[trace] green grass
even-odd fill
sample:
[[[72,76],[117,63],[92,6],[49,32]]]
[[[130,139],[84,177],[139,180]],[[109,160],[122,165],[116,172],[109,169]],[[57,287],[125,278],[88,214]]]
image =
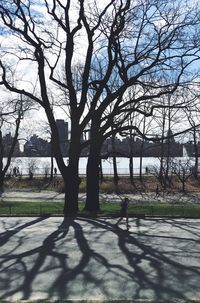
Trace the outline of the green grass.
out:
[[[147,204],[131,204],[129,207],[129,216],[136,216],[140,215],[153,216],[170,216],[191,217],[200,218],[200,205],[194,204],[159,204],[154,202]],[[35,215],[63,215],[63,202],[0,202],[0,215]],[[99,213],[100,216],[118,216],[120,211],[120,205],[117,203],[101,203],[101,210]],[[88,215],[83,210],[85,204],[81,203],[79,205],[79,215]]]
[[[42,215],[49,214],[51,215],[56,214],[58,215],[63,213],[63,202],[36,202],[0,202],[0,215]]]
[[[141,204],[143,205],[137,204],[133,204],[129,206],[129,216],[136,216],[140,215],[153,216],[174,216],[187,217],[191,217],[200,218],[200,205],[192,204],[181,204],[183,205],[177,204],[167,204],[169,203],[163,204],[152,203],[150,204]],[[107,203],[102,205],[100,214],[105,215],[118,215],[119,213],[119,206],[118,204],[114,204]]]

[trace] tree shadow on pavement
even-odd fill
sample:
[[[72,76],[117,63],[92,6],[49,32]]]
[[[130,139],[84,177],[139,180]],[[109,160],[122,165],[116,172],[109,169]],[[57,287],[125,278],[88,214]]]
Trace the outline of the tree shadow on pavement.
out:
[[[2,222],[3,228],[7,231],[0,233],[0,247],[7,243],[7,240],[8,242],[10,238],[24,229],[44,220],[48,218],[46,217],[40,217],[22,224],[20,220],[15,222],[15,225],[13,226],[9,226],[8,231],[5,225],[5,222]]]
[[[193,244],[199,241],[193,238],[197,235],[183,237],[175,234],[169,235],[165,232],[157,231],[158,221],[153,221],[146,223],[144,219],[138,225],[134,221],[135,227],[134,232],[130,233],[121,229],[117,229],[109,220],[94,218],[65,218],[59,226],[52,225],[50,217],[42,228],[42,219],[37,219],[21,225],[16,229],[6,231],[0,234],[1,243],[0,266],[0,299],[21,299],[25,300],[38,298],[43,299],[150,299],[158,300],[184,299],[188,301],[193,291],[200,296],[198,283],[200,275],[198,247]],[[162,220],[159,224],[164,224],[167,229],[174,227],[181,229],[181,225],[175,221]],[[187,263],[187,254],[194,258],[196,263]],[[30,233],[24,230],[34,225],[34,231],[30,229]],[[138,230],[146,224],[146,229]],[[186,231],[190,231],[189,224]]]
[[[135,225],[139,230],[132,233],[126,231],[126,230],[115,228],[115,224],[110,223],[100,219],[91,219],[90,222],[97,228],[102,228],[107,229],[117,236],[119,249],[120,253],[125,257],[128,264],[124,269],[132,279],[137,286],[132,294],[132,299],[154,299],[158,300],[181,299],[189,301],[194,296],[198,293],[198,300],[200,297],[199,287],[200,273],[200,260],[199,253],[200,245],[198,248],[196,244],[200,244],[198,231],[200,231],[199,225],[194,226],[182,221],[172,220],[154,220],[154,224],[166,224],[165,229],[169,230],[173,227],[180,229],[184,234],[185,230],[189,236],[176,236],[176,232],[169,235],[165,232],[157,233],[155,228],[153,234],[139,232],[140,224],[136,218]]]

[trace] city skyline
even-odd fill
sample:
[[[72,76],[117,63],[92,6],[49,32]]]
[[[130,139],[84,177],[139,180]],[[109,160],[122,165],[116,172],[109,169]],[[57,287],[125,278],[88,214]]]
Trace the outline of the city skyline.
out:
[[[37,156],[51,157],[51,146],[51,141],[43,138],[36,134],[32,134],[30,138],[23,144],[23,150],[20,150],[19,139],[17,142],[13,156]],[[132,153],[134,157],[140,157],[141,155],[144,157],[159,157],[161,154],[161,143],[157,142],[150,142],[146,140],[140,138],[136,136],[133,141],[133,153]],[[172,137],[170,144],[171,148],[170,156],[175,157],[182,157],[184,153],[182,148],[186,148],[188,156],[192,157],[194,153],[194,146],[193,141],[189,140],[185,143],[181,143],[177,141]],[[64,156],[68,156],[69,140],[69,132],[68,123],[62,119],[57,119],[56,122],[58,128],[59,136],[62,138],[60,142],[62,152]],[[116,155],[120,157],[128,157],[130,154],[130,143],[129,141],[130,137],[123,138],[119,138],[115,137],[115,147]],[[111,138],[107,138],[103,144],[101,153],[103,157],[104,156],[113,155],[112,141]],[[12,137],[11,132],[7,132],[3,137],[3,142],[6,147],[4,151],[5,155],[7,154],[11,145]],[[86,148],[80,156],[88,156],[88,151]],[[198,142],[198,147],[200,151],[200,142]],[[164,149],[164,153],[166,156],[166,149]],[[164,144],[167,145],[167,138]],[[143,143],[143,147],[141,147]],[[84,142],[84,136],[83,139]]]

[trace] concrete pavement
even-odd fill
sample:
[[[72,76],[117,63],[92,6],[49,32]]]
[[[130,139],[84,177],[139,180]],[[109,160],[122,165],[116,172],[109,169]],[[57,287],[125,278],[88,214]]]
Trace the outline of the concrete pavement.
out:
[[[88,218],[67,219],[59,218],[0,218],[0,299],[10,302],[17,300],[109,300],[120,300],[137,300],[154,302],[173,302],[179,300],[186,302],[192,302],[189,300],[200,300],[200,220],[184,219],[155,219],[149,218],[137,220],[130,219],[130,232],[125,231],[125,222],[122,222],[120,229],[115,228],[116,219]]]
[[[49,191],[45,190],[41,191],[30,191],[32,190],[26,191],[15,191],[11,190],[13,191],[7,191],[3,192],[0,198],[2,201],[29,202],[33,201],[37,202],[46,201],[63,201],[64,199],[64,193],[60,193],[53,191]]]
[[[154,201],[155,202],[164,203],[168,202],[169,203],[199,203],[200,197],[200,193],[192,193],[184,194],[180,192],[174,193],[169,193],[162,195],[156,196],[154,192],[148,192],[146,193],[142,192],[140,193],[128,194],[124,194],[118,195],[113,193],[113,194],[100,193],[99,197],[100,201],[109,202],[120,202],[122,197],[126,196],[129,197],[130,201],[134,203],[142,202],[146,203]],[[6,191],[2,193],[0,197],[0,201],[28,202],[39,202],[46,201],[51,202],[60,201],[64,201],[64,193],[60,193],[55,191],[50,191],[46,190],[36,191],[29,190],[25,191],[17,191],[11,190],[13,191]],[[86,201],[86,193],[79,193],[79,201]]]
[[[38,202],[47,201],[49,202],[64,201],[65,194],[54,191],[40,190],[42,191],[30,191],[32,190],[24,191],[15,191],[11,190],[13,191],[6,191],[2,193],[0,197],[0,201],[4,201],[23,202]],[[131,200],[136,201],[147,200],[145,201],[152,200],[152,195],[132,194],[121,195],[111,194],[102,193],[99,195],[100,201],[119,202],[122,200],[120,199],[127,195]],[[79,193],[79,201],[85,202],[86,198],[86,193]]]

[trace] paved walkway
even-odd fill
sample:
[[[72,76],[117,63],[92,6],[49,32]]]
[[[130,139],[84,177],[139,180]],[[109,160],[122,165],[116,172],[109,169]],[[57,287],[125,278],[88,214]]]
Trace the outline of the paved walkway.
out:
[[[120,229],[114,228],[116,220],[103,218],[93,219],[78,218],[75,220],[66,218],[63,222],[63,218],[22,218],[1,218],[0,223],[0,299],[10,302],[17,300],[40,300],[44,299],[55,300],[107,300],[111,303],[111,300],[138,300],[152,302],[176,302],[180,300],[184,302],[192,302],[189,300],[200,300],[200,220],[184,219],[144,219],[138,220],[130,219],[130,232],[125,231],[123,222]]]
[[[60,193],[52,191],[40,191],[36,192],[29,190],[31,191],[6,191],[3,193],[2,194],[0,199],[4,201],[10,201],[23,202],[21,201],[27,202],[31,201],[40,202],[45,200],[46,201],[63,201],[64,199],[64,193]]]
[[[29,190],[31,191],[6,191],[1,195],[0,199],[4,201],[27,202],[33,201],[36,202],[47,201],[51,202],[60,201],[64,201],[64,197],[65,195],[64,193],[60,193],[53,191],[49,191],[45,190],[36,192],[37,191],[33,191]],[[118,202],[122,200],[121,199],[119,195],[114,194],[100,194],[100,201]],[[125,196],[129,196],[130,199],[139,200],[141,200],[144,196],[145,195],[137,194],[138,195],[129,194],[123,195],[122,193],[121,197],[123,198]],[[79,196],[79,200],[81,201],[85,201],[86,199],[86,193],[80,193]],[[146,195],[146,199],[149,198]]]
[[[154,201],[155,202],[164,203],[168,202],[169,203],[199,203],[200,199],[200,193],[192,193],[185,195],[181,192],[177,193],[172,193],[161,195],[156,196],[155,193],[144,193],[140,193],[132,194],[122,194],[119,196],[115,194],[108,194],[100,193],[100,201],[115,202],[120,202],[122,197],[126,196],[129,197],[130,201],[134,203],[140,202],[141,204],[142,202],[146,203]],[[5,191],[0,197],[0,201],[12,201],[19,202],[23,201],[26,202],[31,201],[38,202],[47,201],[51,202],[58,201],[64,201],[64,193],[59,193],[54,191],[50,191],[44,190],[36,192],[37,191],[28,190],[30,191]],[[79,200],[84,202],[86,199],[86,193],[79,193]]]

